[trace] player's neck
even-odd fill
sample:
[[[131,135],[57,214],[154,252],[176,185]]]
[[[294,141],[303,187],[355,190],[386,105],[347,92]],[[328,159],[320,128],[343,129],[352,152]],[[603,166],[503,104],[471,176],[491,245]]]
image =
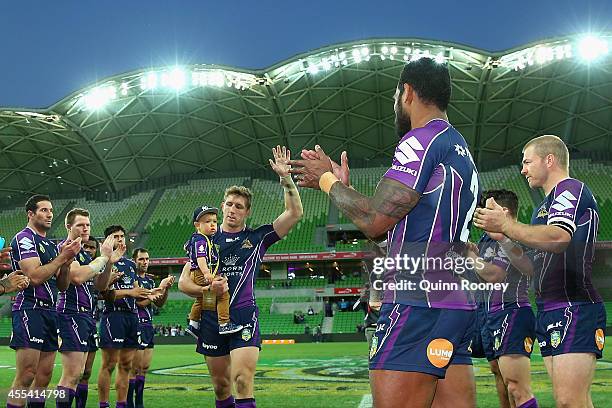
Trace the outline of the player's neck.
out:
[[[542,187],[544,191],[546,196],[548,196],[558,183],[565,179],[569,178],[569,174],[566,172],[562,171],[558,171],[549,175],[548,179],[547,180]]]
[[[245,227],[245,225],[243,225],[235,227],[231,227],[225,223],[224,224],[223,222],[222,227],[223,232],[232,233],[237,233],[243,231]]]
[[[30,222],[26,225],[37,234],[43,237],[46,237],[46,230],[38,229],[31,223]]]
[[[426,108],[424,107],[412,113],[410,117],[412,129],[420,128],[425,126],[426,124],[435,119],[440,119],[444,120],[448,122],[448,117],[446,113],[438,109]]]

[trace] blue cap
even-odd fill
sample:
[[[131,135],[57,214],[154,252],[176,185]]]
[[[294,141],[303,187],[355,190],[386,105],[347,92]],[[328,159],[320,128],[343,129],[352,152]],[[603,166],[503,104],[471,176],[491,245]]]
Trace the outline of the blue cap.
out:
[[[205,214],[211,213],[218,214],[218,208],[210,206],[204,205],[200,207],[198,207],[194,210],[193,217],[193,222],[197,222],[199,218]]]

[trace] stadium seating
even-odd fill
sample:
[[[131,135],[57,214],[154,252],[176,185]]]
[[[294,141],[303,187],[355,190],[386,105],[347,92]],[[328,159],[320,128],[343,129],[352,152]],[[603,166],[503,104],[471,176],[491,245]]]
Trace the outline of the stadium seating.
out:
[[[598,203],[600,214],[600,220],[598,240],[603,241],[612,240],[612,185],[609,181],[612,173],[612,165],[608,165],[600,163],[595,163],[588,159],[581,159],[571,161],[570,175],[586,183],[594,195]]]
[[[183,245],[194,231],[192,220],[193,211],[197,207],[205,204],[220,207],[225,189],[233,185],[244,185],[245,178],[219,178],[221,179],[192,180],[184,185],[166,190],[152,214],[145,228],[150,237],[147,245],[152,257],[168,257],[185,256]]]
[[[6,243],[5,246],[8,246],[15,234],[25,228],[28,221],[23,204],[16,208],[0,211],[0,235],[6,239]],[[54,214],[57,217],[62,213],[71,200],[53,200]],[[53,228],[59,227],[63,229],[63,220],[56,219],[53,220]]]
[[[75,200],[74,206],[86,209],[90,212],[91,234],[97,237],[102,237],[104,234],[104,229],[110,225],[122,225],[128,232],[132,231],[142,216],[155,192],[156,191],[153,190],[137,194],[120,201],[94,201],[79,199]]]
[[[353,333],[357,332],[357,326],[364,323],[364,312],[361,310],[353,312],[353,311],[342,312],[338,312],[334,314],[333,323],[333,333]]]

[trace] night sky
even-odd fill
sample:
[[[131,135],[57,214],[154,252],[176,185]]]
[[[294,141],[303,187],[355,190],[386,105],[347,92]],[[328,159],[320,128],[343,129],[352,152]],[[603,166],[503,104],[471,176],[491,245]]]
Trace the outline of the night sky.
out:
[[[339,42],[379,37],[405,37],[449,41],[491,51],[500,51],[551,37],[588,32],[612,31],[612,1],[454,1],[306,1],[276,0],[240,1],[65,1],[6,2],[0,6],[0,32],[2,40],[0,66],[0,107],[45,108],[77,90],[109,76],[146,67],[181,64],[206,63],[246,68],[265,68],[295,55]]]

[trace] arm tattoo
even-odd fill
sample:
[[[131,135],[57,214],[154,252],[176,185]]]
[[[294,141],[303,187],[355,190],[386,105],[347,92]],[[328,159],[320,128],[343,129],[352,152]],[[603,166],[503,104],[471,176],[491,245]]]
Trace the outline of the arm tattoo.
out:
[[[372,225],[378,216],[383,216],[387,220],[379,220],[383,222],[388,221],[395,223],[401,219],[416,205],[420,198],[420,194],[414,190],[407,187],[401,183],[391,179],[383,178],[378,185],[374,197],[368,197],[340,183],[335,183],[332,188],[329,195],[331,200],[338,208],[345,215],[363,232],[368,236],[372,236],[371,231]]]

